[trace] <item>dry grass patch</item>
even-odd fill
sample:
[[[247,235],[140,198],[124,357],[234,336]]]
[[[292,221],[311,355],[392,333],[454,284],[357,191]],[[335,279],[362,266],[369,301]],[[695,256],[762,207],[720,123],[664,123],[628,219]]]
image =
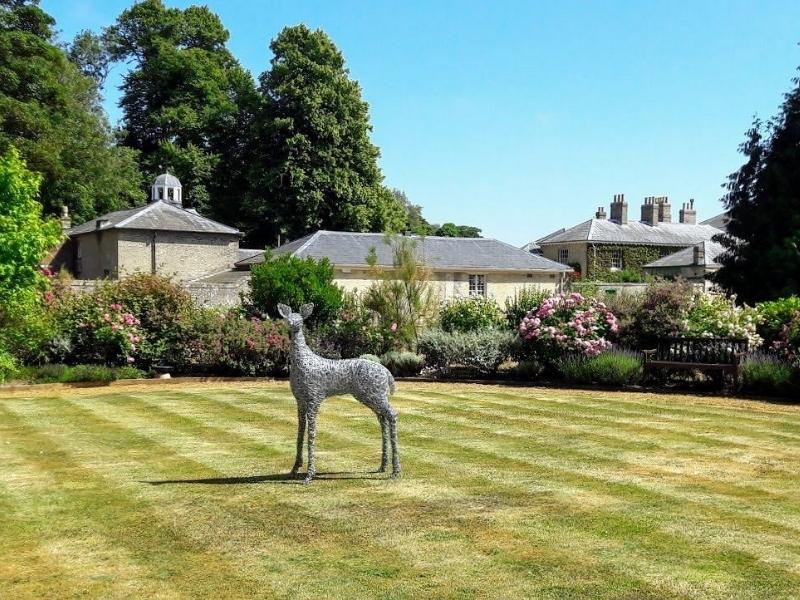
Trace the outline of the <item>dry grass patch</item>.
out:
[[[320,479],[308,488],[282,479],[293,459],[296,409],[286,384],[261,382],[162,385],[144,382],[132,385],[77,389],[57,386],[0,392],[0,597],[354,597],[418,598],[552,597],[663,598],[795,597],[800,585],[800,484],[796,475],[800,453],[800,408],[715,398],[442,384],[402,384],[393,402],[399,410],[404,478],[393,482],[372,471],[379,463],[380,439],[377,420],[353,399],[333,398],[322,409],[318,437]]]

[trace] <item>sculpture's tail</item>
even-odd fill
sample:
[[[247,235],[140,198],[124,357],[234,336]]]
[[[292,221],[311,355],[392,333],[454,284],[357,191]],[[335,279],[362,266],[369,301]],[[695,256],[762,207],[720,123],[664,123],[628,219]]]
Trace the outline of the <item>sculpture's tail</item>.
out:
[[[395,381],[393,375],[389,372],[387,372],[388,378],[388,383],[389,387],[390,395],[394,394],[396,390],[396,386]]]

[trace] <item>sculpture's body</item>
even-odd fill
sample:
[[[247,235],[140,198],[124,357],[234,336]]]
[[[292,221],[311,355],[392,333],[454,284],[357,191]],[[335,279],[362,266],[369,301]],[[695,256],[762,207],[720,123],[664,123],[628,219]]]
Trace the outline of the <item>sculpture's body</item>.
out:
[[[309,317],[314,306],[306,303],[297,314],[287,306],[282,304],[277,307],[279,312],[288,323],[291,341],[290,356],[290,384],[297,403],[298,415],[298,426],[296,458],[291,474],[295,477],[303,462],[303,445],[306,427],[308,431],[308,467],[305,483],[309,483],[316,473],[315,454],[316,419],[321,404],[327,397],[343,394],[351,394],[375,413],[380,423],[382,432],[382,457],[379,471],[383,473],[387,469],[389,444],[392,452],[392,478],[400,474],[400,467],[397,437],[396,413],[389,403],[389,397],[395,390],[394,380],[390,372],[378,363],[362,359],[330,360],[315,354],[306,344],[303,332],[303,319]]]

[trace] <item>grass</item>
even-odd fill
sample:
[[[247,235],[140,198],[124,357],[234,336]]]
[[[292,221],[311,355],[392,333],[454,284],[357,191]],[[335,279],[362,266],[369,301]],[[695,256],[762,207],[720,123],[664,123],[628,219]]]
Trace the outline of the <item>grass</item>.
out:
[[[143,383],[105,388],[0,390],[0,597],[102,597],[455,598],[520,597],[665,598],[796,597],[800,588],[800,407],[711,398],[438,384],[401,384],[393,403],[399,411],[404,477],[393,482],[369,471],[378,466],[380,442],[377,420],[350,398],[334,398],[322,408],[318,437],[318,466],[323,478],[306,487],[281,479],[293,461],[295,407],[286,383],[218,383],[186,386]]]

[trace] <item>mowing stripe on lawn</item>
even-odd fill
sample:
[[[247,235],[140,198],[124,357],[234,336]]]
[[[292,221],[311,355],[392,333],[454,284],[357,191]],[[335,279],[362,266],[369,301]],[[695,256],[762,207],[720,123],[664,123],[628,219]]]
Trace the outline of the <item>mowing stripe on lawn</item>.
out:
[[[775,530],[775,525],[770,522],[765,522],[761,519],[756,517],[750,519],[751,522],[758,523],[763,526],[764,524],[771,529]],[[730,517],[732,522],[741,521],[742,519],[742,515],[730,511],[726,511],[726,514]],[[737,560],[740,564],[750,559],[744,559],[740,556],[737,556]],[[686,498],[680,497],[673,499],[678,502],[683,502]],[[226,399],[225,401],[220,401],[227,404],[230,401]],[[731,538],[731,542],[735,542],[736,538]],[[337,431],[342,429],[344,427],[339,427]],[[787,533],[780,529],[781,533]],[[341,413],[338,413],[334,416],[337,416]]]

